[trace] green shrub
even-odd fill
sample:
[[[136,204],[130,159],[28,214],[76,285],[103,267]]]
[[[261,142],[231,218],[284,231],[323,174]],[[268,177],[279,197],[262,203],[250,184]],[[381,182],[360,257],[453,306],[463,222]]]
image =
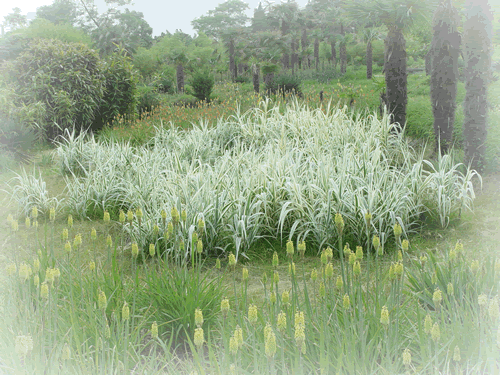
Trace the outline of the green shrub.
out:
[[[147,112],[151,112],[153,108],[154,108],[160,105],[160,96],[155,87],[149,86],[139,86],[137,92],[137,111],[140,116]]]
[[[141,47],[133,57],[133,64],[143,78],[147,78],[150,77],[159,71],[161,67],[161,62],[157,54],[154,50],[150,49],[149,50]]]
[[[208,71],[200,71],[195,73],[192,79],[191,85],[193,89],[193,96],[202,101],[206,100],[207,102],[210,101],[210,96],[212,92],[214,84],[214,79]]]
[[[347,60],[349,64],[352,60],[356,65],[366,65],[366,43],[352,44],[354,45],[348,44],[347,47]],[[383,41],[379,40],[373,40],[372,43],[372,60],[374,65],[376,64],[383,67],[384,61],[384,45]]]
[[[234,79],[235,84],[236,83],[249,83],[250,81],[250,77],[244,76],[239,76]]]
[[[79,129],[90,127],[94,120],[98,109],[102,103],[104,93],[105,83],[102,64],[97,53],[84,44],[78,43],[65,43],[60,41],[39,39],[32,42],[26,51],[20,54],[16,60],[6,66],[7,82],[11,84],[17,95],[14,103],[18,106],[29,106],[39,102],[45,106],[45,114],[39,125],[46,133],[47,138],[54,139],[63,129],[75,126]]]
[[[186,107],[194,107],[196,104],[198,100],[197,98],[191,95],[187,94],[183,94],[173,102],[174,105]]]
[[[114,53],[109,56],[105,62],[104,74],[106,83],[103,102],[99,110],[99,116],[93,127],[93,130],[100,130],[106,123],[110,122],[117,116],[131,117],[135,114],[136,106],[137,77],[133,69],[130,58],[121,53]]]
[[[290,93],[301,94],[301,80],[296,76],[289,75],[283,74],[276,77],[271,81],[267,83],[265,88],[267,92],[274,93],[272,94],[279,93],[283,94]]]

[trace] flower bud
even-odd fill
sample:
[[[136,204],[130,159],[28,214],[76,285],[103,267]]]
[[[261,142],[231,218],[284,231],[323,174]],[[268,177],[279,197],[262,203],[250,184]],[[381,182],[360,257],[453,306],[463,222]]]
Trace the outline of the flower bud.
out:
[[[350,308],[350,298],[348,294],[346,294],[348,293],[344,294],[343,299],[343,308],[347,310],[348,309]]]
[[[204,320],[202,310],[198,308],[196,308],[195,313],[195,323],[197,327],[201,327],[203,324]]]
[[[157,339],[158,337],[158,326],[156,321],[155,320],[152,324],[151,329],[151,335],[153,339]]]
[[[103,221],[106,223],[109,223],[110,221],[110,215],[108,211],[104,211],[103,217]],[[69,223],[68,224],[69,226]]]
[[[292,257],[294,253],[294,246],[292,241],[290,240],[288,240],[286,244],[286,249],[287,255],[288,257]]]
[[[126,219],[126,218],[125,214],[123,210],[120,210],[119,213],[119,221],[121,224],[125,224],[124,223]]]

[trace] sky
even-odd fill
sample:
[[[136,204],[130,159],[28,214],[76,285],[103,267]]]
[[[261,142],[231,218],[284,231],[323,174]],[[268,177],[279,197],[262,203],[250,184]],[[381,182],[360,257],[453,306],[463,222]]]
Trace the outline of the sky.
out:
[[[135,0],[133,6],[128,6],[129,9],[139,11],[143,13],[145,19],[153,29],[153,36],[158,35],[167,30],[172,33],[177,29],[192,35],[194,31],[191,26],[191,20],[205,14],[210,10],[214,9],[220,3],[224,2],[224,0],[180,0],[172,1],[150,0]],[[3,17],[12,12],[12,7],[20,7],[21,13],[25,15],[29,12],[36,12],[37,7],[52,4],[53,0],[17,0],[14,2],[6,1],[0,1],[0,22],[3,22]],[[249,4],[250,8],[247,12],[249,16],[253,16],[253,10],[258,6],[259,0],[243,0]],[[106,10],[104,0],[94,0],[100,11]],[[301,8],[307,4],[307,0],[298,0],[297,2]]]

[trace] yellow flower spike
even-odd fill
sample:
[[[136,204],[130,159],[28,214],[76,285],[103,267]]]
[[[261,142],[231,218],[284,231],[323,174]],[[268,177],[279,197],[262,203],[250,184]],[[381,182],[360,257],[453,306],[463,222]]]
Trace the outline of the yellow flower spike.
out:
[[[344,247],[343,252],[345,257],[349,257],[352,252],[351,251],[349,243],[346,243]]]
[[[13,220],[11,223],[11,229],[13,232],[17,232],[19,228],[19,225],[17,220]]]
[[[205,228],[205,223],[203,219],[201,218],[199,218],[197,225],[198,225],[198,229],[201,235],[202,233],[203,235]]]
[[[279,283],[279,274],[277,270],[275,270],[273,274],[273,281],[275,284]]]
[[[408,252],[409,247],[409,243],[407,239],[404,239],[402,242],[401,247],[402,245],[402,249],[404,252]]]
[[[272,359],[276,353],[276,348],[277,350],[276,343],[276,338],[274,333],[272,329],[268,332],[267,337],[265,343],[265,353],[268,358],[268,359]]]
[[[215,268],[217,269],[221,269],[221,262],[219,258],[217,258],[216,261]]]
[[[324,249],[321,254],[321,263],[325,265],[328,263],[328,258],[326,252],[326,250]]]
[[[335,224],[340,235],[341,234],[342,234],[344,227],[344,221],[342,216],[340,213],[336,213],[335,216]]]
[[[167,226],[167,239],[168,239],[172,236],[173,232],[173,223],[170,221]]]
[[[104,335],[106,339],[109,339],[111,336],[111,331],[107,320],[106,318],[106,323]]]
[[[325,297],[326,294],[325,285],[323,282],[320,282],[319,287],[319,293],[320,297]]]
[[[290,299],[289,293],[290,292],[286,290],[282,292],[282,303],[286,305],[288,304]]]
[[[138,244],[134,242],[133,244],[132,242],[131,249],[131,253],[133,258],[135,259],[137,258],[139,253]]]
[[[195,329],[194,338],[194,343],[198,348],[199,349],[201,348],[205,341],[204,338],[204,333],[203,328],[197,328]]]
[[[488,298],[486,294],[482,294],[478,296],[478,305],[482,308],[486,306],[488,301]]]
[[[316,281],[318,276],[316,268],[314,268],[311,272],[311,279],[314,283]]]
[[[106,245],[108,248],[112,248],[113,244],[113,243],[111,235],[108,235],[106,241]]]
[[[247,281],[249,276],[248,269],[245,267],[243,267],[242,270],[242,279],[243,281]]]
[[[382,307],[381,314],[380,323],[386,327],[386,329],[389,324],[389,313],[388,309],[385,305]]]
[[[441,337],[439,325],[437,322],[435,322],[431,330],[431,337],[434,342],[438,342],[440,339],[440,335]]]
[[[72,250],[72,247],[70,242],[68,240],[65,244],[65,252],[68,254],[70,254]]]
[[[202,310],[198,308],[196,308],[195,311],[195,323],[197,327],[201,327],[203,324],[204,320]]]
[[[43,299],[47,299],[49,294],[49,286],[47,281],[45,281],[41,284],[40,295]]]
[[[71,350],[69,345],[67,344],[69,343],[65,343],[62,350],[61,355],[61,359],[64,360],[69,360],[71,357]]]
[[[158,339],[158,326],[156,321],[155,320],[152,324],[151,329],[151,335],[153,339]]]
[[[40,285],[40,281],[39,276],[38,274],[35,274],[33,279],[34,287],[38,289]]]
[[[272,327],[270,323],[268,322],[267,322],[265,327],[264,330],[264,341],[266,341],[267,340],[269,335],[272,331]]]
[[[203,252],[203,243],[201,239],[198,239],[197,244],[197,253],[200,254]]]
[[[292,241],[290,240],[288,240],[286,244],[286,249],[287,255],[288,257],[292,257],[294,253],[294,246]]]
[[[285,332],[287,324],[287,320],[286,315],[283,311],[280,311],[277,318],[277,328],[279,332]]]
[[[97,239],[97,233],[95,228],[92,228],[91,231],[91,240],[94,241]]]
[[[69,236],[68,231],[67,227],[66,229],[65,227],[62,232],[61,237],[62,241],[67,241]]]
[[[270,300],[271,304],[275,304],[276,302],[276,294],[273,290],[270,294]]]
[[[13,275],[17,272],[17,268],[15,263],[10,263],[7,267],[6,269],[8,277]]]
[[[350,308],[350,298],[348,294],[346,294],[348,293],[344,294],[343,301],[343,308],[347,310]]]
[[[333,266],[331,262],[327,264],[325,268],[325,277],[329,279],[333,277]]]
[[[459,255],[463,253],[463,248],[464,250],[463,243],[459,240],[458,240],[455,246],[455,253],[456,251],[457,255]]]
[[[122,321],[128,321],[130,317],[130,310],[128,305],[126,301],[125,300],[122,310]]]
[[[56,221],[55,220],[55,208],[51,207],[49,211],[49,220],[52,222]]]
[[[433,301],[436,309],[440,307],[440,304],[442,300],[442,293],[440,289],[438,288],[436,288],[433,294]]]
[[[89,264],[89,268],[90,272],[93,272],[95,270],[96,266],[94,261],[90,261]]]
[[[221,311],[223,315],[224,318],[226,318],[230,308],[229,299],[227,298],[223,298],[221,302]]]
[[[140,225],[143,217],[143,213],[141,208],[137,208],[135,214],[135,215],[138,220],[139,225]]]
[[[234,335],[230,337],[229,344],[229,349],[231,353],[231,354],[236,355],[238,351],[238,347],[239,348],[237,340],[235,336]]]
[[[302,352],[304,352],[305,342],[305,329],[302,327],[298,328],[300,329],[295,329],[295,340],[298,347]]]
[[[153,234],[156,236],[158,236],[159,232],[159,228],[157,224],[156,223],[153,227]]]
[[[256,305],[252,304],[251,304],[248,309],[248,319],[250,323],[250,324],[254,325],[257,321],[258,317],[258,310]]]
[[[31,224],[30,219],[31,218],[27,217],[26,216],[25,223],[26,228],[30,228]]]
[[[73,247],[76,249],[78,249],[82,243],[82,238],[81,234],[76,234],[73,243]]]
[[[411,353],[409,349],[407,347],[403,352],[402,359],[403,357],[403,363],[407,369],[411,364],[411,359],[412,361],[411,354]]]
[[[303,258],[305,254],[306,248],[306,244],[303,240],[299,242],[298,247],[298,251],[300,255],[301,258]]]
[[[398,252],[398,262],[404,261],[403,260],[403,255],[400,249]]]
[[[181,212],[181,220],[182,222],[186,222],[187,218],[187,213],[184,208]]]
[[[192,234],[192,243],[195,244],[197,243],[198,239],[198,235],[196,231],[195,230]]]
[[[124,225],[126,218],[125,214],[123,210],[120,210],[119,213],[119,221],[122,225],[123,223]]]
[[[499,303],[497,295],[490,300],[488,308],[488,313],[492,321],[495,322],[498,320],[500,313],[499,308],[500,310]]]
[[[357,246],[356,249],[356,260],[362,260],[363,258],[363,251],[361,246]]]
[[[236,265],[236,259],[234,254],[232,253],[230,253],[228,257],[228,262],[229,266],[233,267],[233,270]]]
[[[27,354],[33,350],[33,340],[31,336],[27,336],[21,335],[16,337],[15,342],[15,350],[16,354],[21,357],[25,357]]]
[[[327,247],[325,251],[328,263],[329,262],[332,260],[333,256],[333,250],[329,247]]]
[[[33,264],[33,268],[35,273],[38,273],[40,269],[40,262],[38,258],[34,258]]]
[[[295,264],[294,262],[293,262],[289,264],[289,275],[290,275],[294,276],[295,274],[296,269]]]
[[[365,221],[367,225],[368,229],[369,228],[371,227],[372,215],[368,210],[365,214]]]
[[[461,354],[460,349],[458,345],[456,345],[454,349],[453,360],[453,361],[458,362],[462,361],[461,360]]]
[[[395,276],[399,277],[399,279],[402,275],[404,270],[404,267],[402,261],[398,261],[394,266],[394,270]]]
[[[402,233],[402,228],[399,223],[395,223],[393,227],[394,236],[398,239],[401,237]]]
[[[103,291],[99,289],[98,298],[98,309],[101,310],[105,310],[107,306],[107,298],[104,292],[105,291]]]
[[[457,256],[456,251],[455,249],[451,249],[449,253],[449,259],[451,262],[455,261]]]
[[[355,261],[354,265],[353,266],[353,273],[355,277],[359,277],[361,273],[361,266],[359,262],[360,261]]]
[[[241,348],[243,345],[243,332],[240,326],[238,325],[237,325],[234,332],[234,336],[237,342],[238,347]]]
[[[372,244],[375,250],[378,254],[378,251],[380,247],[381,243],[380,245],[380,238],[378,236],[374,235],[373,237]]]
[[[69,214],[67,220],[68,227],[70,230],[73,226],[73,218],[71,214]]]
[[[349,255],[349,257],[348,261],[351,266],[353,266],[355,264],[356,260],[356,254],[353,252],[352,251]]]
[[[273,268],[277,268],[279,264],[279,260],[277,252],[276,251],[273,253],[272,264]]]
[[[179,223],[179,219],[180,219],[179,213],[176,207],[174,205],[171,210],[171,217],[173,224],[173,225],[177,225]]]
[[[150,245],[149,243],[149,253],[151,257],[154,257],[155,255],[155,245],[151,243]]]
[[[432,329],[432,326],[433,322],[431,316],[428,314],[427,313],[424,323],[424,331],[426,334],[430,334]]]
[[[133,220],[134,216],[134,215],[133,211],[129,210],[127,212],[127,221],[131,224]]]
[[[454,287],[452,283],[450,281],[447,285],[447,294],[450,296],[454,295]]]

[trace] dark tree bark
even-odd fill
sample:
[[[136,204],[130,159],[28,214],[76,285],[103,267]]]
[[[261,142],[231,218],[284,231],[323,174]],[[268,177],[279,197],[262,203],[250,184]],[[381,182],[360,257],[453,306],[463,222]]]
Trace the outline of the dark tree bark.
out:
[[[307,54],[308,43],[307,30],[308,29],[304,29],[302,34],[301,41],[302,63],[303,62],[304,64],[305,62],[304,67],[309,65],[309,58]]]
[[[315,68],[318,72],[319,68],[319,38],[315,38],[314,43],[314,52],[315,64]]]
[[[259,93],[260,89],[260,85],[259,68],[256,64],[253,64],[252,67],[253,82],[253,86],[255,93]]]
[[[372,48],[372,41],[370,40],[369,39],[367,44],[366,51],[366,73],[367,79],[371,79],[372,77],[373,67]]]
[[[436,139],[436,150],[440,150],[442,155],[447,154],[452,143],[453,126],[455,118],[457,88],[458,76],[458,59],[460,52],[460,34],[458,30],[460,18],[457,10],[452,4],[451,0],[444,0],[438,7],[435,13],[433,29],[434,31],[431,52],[432,57],[430,88],[431,96],[431,101],[434,119],[434,132]]]
[[[487,86],[490,76],[492,45],[491,41],[492,29],[491,25],[493,17],[487,0],[469,0],[467,4],[466,17],[463,36],[465,68],[466,92],[464,103],[464,139],[465,163],[480,172],[484,171],[487,133]]]
[[[331,48],[332,62],[335,68],[336,68],[337,62],[337,57],[335,45],[335,41],[332,41],[331,44]]]
[[[179,93],[185,92],[184,91],[184,72],[183,65],[178,63],[176,71],[177,85],[177,89]]]
[[[229,68],[231,79],[234,81],[237,76],[237,73],[234,53],[235,55],[234,46],[234,40],[232,37],[229,41]]]
[[[386,88],[386,102],[388,106],[388,111],[391,115],[391,123],[397,123],[397,131],[403,131],[406,121],[407,90],[406,54],[405,41],[401,28],[394,26],[389,28],[387,36],[385,40],[385,52],[384,65]]]
[[[431,52],[430,48],[425,57],[425,71],[426,75],[430,75],[432,67],[431,68],[432,62],[431,56]]]
[[[294,38],[291,43],[291,53],[292,51],[291,58],[291,65],[292,75],[296,74],[295,73],[295,66],[297,58],[296,49],[296,41]]]
[[[345,35],[343,27],[343,25],[341,22],[341,34],[343,38],[342,39],[340,43],[339,49],[340,51],[340,61],[341,65],[340,68],[341,74],[345,74],[346,72],[347,58],[347,54],[346,45],[344,37]]]

